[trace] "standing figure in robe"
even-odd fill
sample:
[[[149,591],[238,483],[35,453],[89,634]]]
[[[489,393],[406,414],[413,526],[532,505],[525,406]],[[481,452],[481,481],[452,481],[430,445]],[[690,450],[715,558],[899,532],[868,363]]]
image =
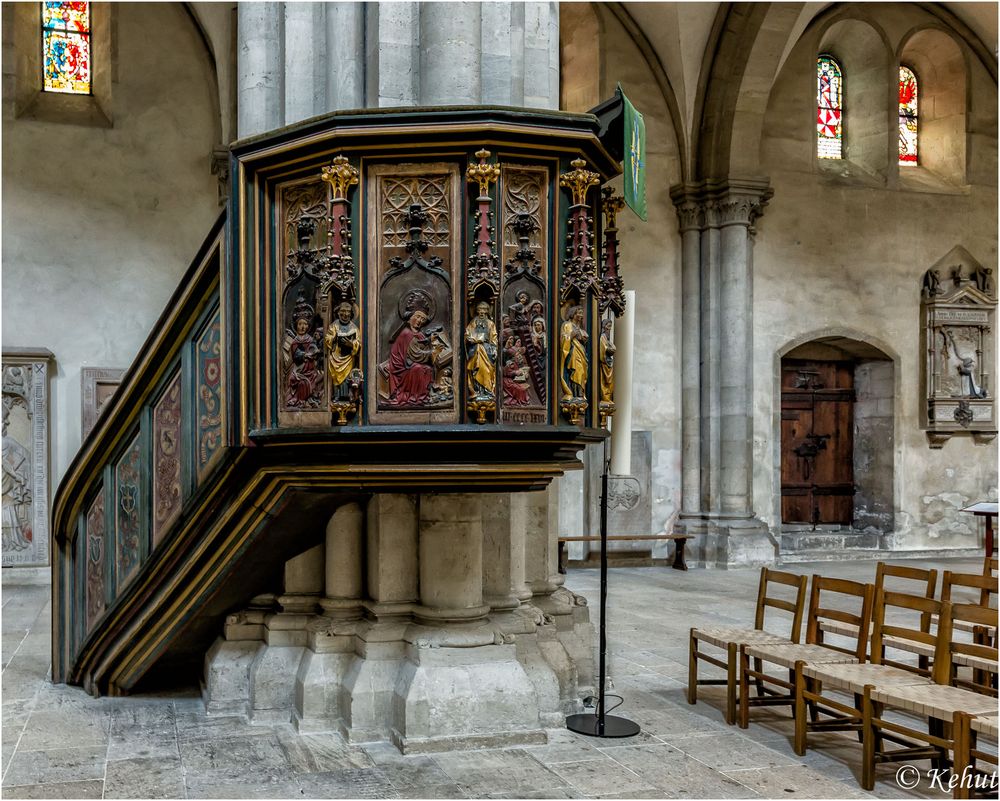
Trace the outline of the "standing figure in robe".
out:
[[[589,372],[585,346],[590,337],[584,329],[585,321],[584,309],[580,306],[572,306],[560,331],[560,350],[561,360],[560,381],[564,400],[579,399],[586,399],[586,388]]]
[[[420,406],[426,403],[434,377],[434,352],[432,338],[422,331],[429,319],[428,314],[418,308],[412,312],[406,325],[401,329],[393,341],[388,362],[389,396],[388,401],[390,405],[401,407],[411,407]]]
[[[317,407],[319,402],[319,390],[321,386],[322,376],[318,365],[322,352],[318,342],[322,332],[320,328],[314,333],[309,330],[314,314],[313,308],[307,304],[300,303],[293,317],[294,330],[287,330],[282,349],[282,361],[286,374],[286,390],[285,401],[287,407],[296,409]]]
[[[357,366],[357,355],[360,349],[360,335],[357,326],[353,321],[354,311],[352,304],[344,301],[336,308],[337,319],[328,329],[325,338],[325,345],[328,356],[328,370],[331,380],[331,401],[350,401],[352,389],[350,378],[352,370]]]
[[[602,332],[599,344],[600,383],[600,402],[605,403],[612,403],[614,391],[614,358],[616,351],[612,338],[612,320],[607,319],[602,322]]]
[[[482,301],[477,304],[477,316],[470,321],[465,331],[468,385],[470,398],[495,400],[496,370],[495,364],[498,341],[496,327],[489,315],[490,305]]]

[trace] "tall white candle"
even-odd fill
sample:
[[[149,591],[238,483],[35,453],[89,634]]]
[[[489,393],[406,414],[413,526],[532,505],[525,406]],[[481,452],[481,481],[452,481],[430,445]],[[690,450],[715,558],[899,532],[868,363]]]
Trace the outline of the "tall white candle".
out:
[[[631,475],[632,390],[634,340],[635,294],[634,290],[627,290],[625,294],[626,302],[626,309],[623,315],[616,320],[614,328],[614,341],[616,348],[614,365],[615,379],[614,401],[616,410],[611,420],[611,462],[610,473],[616,475]]]

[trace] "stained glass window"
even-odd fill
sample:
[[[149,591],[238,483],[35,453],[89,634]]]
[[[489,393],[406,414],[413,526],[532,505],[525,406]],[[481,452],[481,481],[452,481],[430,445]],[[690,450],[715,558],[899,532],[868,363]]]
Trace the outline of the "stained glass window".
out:
[[[42,39],[44,90],[52,92],[86,94],[91,93],[91,72],[90,53],[91,49],[90,2],[42,2]]]
[[[817,99],[817,154],[819,158],[830,159],[842,159],[843,109],[842,71],[836,61],[830,55],[821,55],[817,60],[817,76],[818,80]]]
[[[899,164],[913,166],[918,165],[918,86],[916,77],[912,70],[902,65],[899,68]]]

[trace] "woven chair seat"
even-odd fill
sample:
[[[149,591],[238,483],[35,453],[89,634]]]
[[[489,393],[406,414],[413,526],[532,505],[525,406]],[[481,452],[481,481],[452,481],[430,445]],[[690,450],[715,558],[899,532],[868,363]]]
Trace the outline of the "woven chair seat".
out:
[[[858,626],[850,623],[833,620],[823,619],[818,622],[819,628],[822,632],[840,635],[845,637],[856,638],[858,634]],[[873,627],[870,624],[869,633]]]
[[[762,659],[789,668],[794,668],[796,662],[801,660],[810,663],[818,664],[823,663],[857,663],[858,659],[851,655],[817,644],[768,644],[755,644],[748,648],[749,656]]]
[[[992,697],[951,686],[936,684],[884,687],[880,687],[876,684],[871,696],[874,701],[921,716],[951,721],[955,712],[966,712],[973,715],[985,712],[997,712],[997,699]]]
[[[961,620],[954,620],[952,626],[954,630],[973,633],[984,628],[981,626],[977,626],[967,621]],[[996,637],[997,628],[1000,627],[1000,623],[995,623],[987,630],[992,637]],[[937,615],[932,615],[931,620],[932,625],[936,627],[938,620]]]
[[[933,658],[935,654],[935,646],[932,644],[923,643],[908,639],[890,635],[883,636],[884,646],[919,655]]]
[[[998,660],[967,654],[956,653],[952,655],[952,660],[954,664],[972,668],[989,672],[994,674],[998,674]]]
[[[973,731],[996,740],[998,739],[998,724],[1000,721],[997,711],[994,710],[991,714],[982,714],[971,719],[970,726]]]
[[[910,671],[879,664],[863,663],[865,664],[806,664],[803,669],[803,675],[818,680],[831,687],[851,692],[862,693],[866,685],[887,686],[924,685],[933,683],[931,679],[920,676]]]
[[[704,641],[724,649],[732,643],[791,643],[788,638],[761,630],[735,627],[712,627],[708,628],[694,628],[693,633],[694,637],[700,641]]]

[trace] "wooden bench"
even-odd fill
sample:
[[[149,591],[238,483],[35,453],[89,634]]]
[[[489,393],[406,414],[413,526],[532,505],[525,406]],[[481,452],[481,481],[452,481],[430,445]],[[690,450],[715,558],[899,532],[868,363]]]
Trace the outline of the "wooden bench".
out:
[[[607,535],[608,542],[617,541],[675,541],[675,552],[672,568],[679,570],[688,570],[685,558],[685,549],[686,541],[693,538],[693,535],[681,534],[657,534],[653,535]],[[567,572],[566,565],[567,561],[564,544],[568,542],[601,542],[601,536],[569,536],[558,538],[558,566],[561,575]]]

